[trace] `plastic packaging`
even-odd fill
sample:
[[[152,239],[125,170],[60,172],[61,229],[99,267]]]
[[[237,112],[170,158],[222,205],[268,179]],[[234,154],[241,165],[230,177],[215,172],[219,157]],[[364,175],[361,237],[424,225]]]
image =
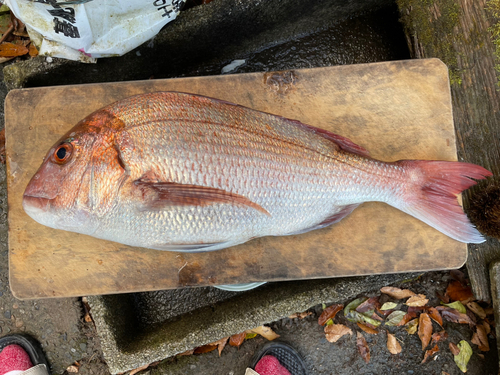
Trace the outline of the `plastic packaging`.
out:
[[[95,62],[95,58],[117,56],[122,55],[154,37],[164,25],[175,19],[186,0],[87,0],[67,1],[45,0],[32,1],[26,0],[4,0],[16,17],[26,24],[27,30],[33,43],[37,46],[41,55],[58,57],[86,62]]]

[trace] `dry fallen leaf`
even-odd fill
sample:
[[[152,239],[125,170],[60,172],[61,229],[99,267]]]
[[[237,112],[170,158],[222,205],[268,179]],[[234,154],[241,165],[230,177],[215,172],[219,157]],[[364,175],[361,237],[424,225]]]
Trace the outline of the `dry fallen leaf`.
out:
[[[147,365],[144,365],[133,370],[128,374],[130,375],[134,375],[139,372],[149,367],[149,364],[145,364]]]
[[[196,349],[191,349],[189,350],[188,350],[184,352],[177,354],[177,356],[185,356],[194,354],[194,350]]]
[[[405,328],[408,333],[409,334],[413,334],[417,331],[419,319],[416,318],[412,320],[405,325]]]
[[[213,343],[215,346],[216,344],[218,349],[219,355],[220,357],[221,355],[221,353],[224,348],[226,345],[229,339],[229,337],[225,337]]]
[[[418,294],[409,298],[406,302],[407,307],[408,306],[417,307],[425,306],[428,302],[429,301],[426,297],[426,296],[422,294]]]
[[[38,54],[39,53],[37,47],[33,44],[35,43],[30,43],[29,50],[29,55],[32,57],[36,57]]]
[[[249,330],[247,330],[246,333],[254,333],[258,334],[262,336],[268,340],[271,341],[281,336],[277,334],[272,330],[272,329],[266,326],[262,326]]]
[[[448,336],[447,332],[443,330],[444,331],[437,332],[432,335],[431,345],[432,344],[437,344],[438,342],[446,340],[448,337]]]
[[[414,318],[418,317],[417,316],[417,314],[412,312],[410,313],[406,313],[404,317],[402,319],[397,325],[397,326],[401,326],[405,325]]]
[[[431,307],[428,309],[430,317],[435,321],[442,327],[443,325],[443,321],[441,316],[438,310],[435,307]]]
[[[428,358],[435,354],[435,353],[439,351],[438,345],[436,344],[433,348],[426,351],[423,359],[421,363],[422,364],[426,362]]]
[[[208,344],[201,346],[194,349],[194,354],[201,354],[210,352],[216,349],[217,347],[217,345],[211,344]]]
[[[400,323],[407,314],[403,311],[396,310],[389,315],[386,320],[385,325],[390,326],[396,326],[400,324]]]
[[[374,311],[376,308],[380,307],[379,297],[375,296],[368,299],[355,308],[356,311],[360,313],[365,313],[370,311]]]
[[[362,323],[358,322],[357,321],[357,325],[365,332],[371,334],[378,334],[379,332],[379,331]]]
[[[393,287],[382,287],[380,291],[385,294],[387,294],[393,298],[397,299],[401,299],[414,296],[416,294],[415,293],[407,289],[402,290],[402,289],[397,288]]]
[[[67,367],[66,371],[69,373],[78,373],[79,370],[77,366],[71,365],[72,366]]]
[[[334,304],[324,309],[322,313],[318,319],[318,324],[323,325],[330,319],[333,319],[339,311],[340,311],[345,307],[341,304]]]
[[[446,293],[453,301],[468,301],[474,298],[471,288],[468,286],[464,286],[458,281],[454,280],[452,281],[451,281],[447,288]]]
[[[338,341],[341,337],[347,334],[352,335],[352,330],[346,326],[341,324],[334,324],[326,326],[325,326],[324,330],[325,332],[326,338],[328,341],[333,343]]]
[[[391,310],[395,309],[398,305],[397,303],[391,302],[385,302],[380,309],[382,311]]]
[[[358,350],[360,354],[367,364],[370,360],[370,351],[367,344],[366,340],[363,335],[359,332],[357,332],[357,340],[356,342]]]
[[[428,346],[431,339],[432,331],[432,323],[430,318],[427,313],[422,313],[419,318],[419,320],[418,335],[422,343],[422,350],[424,350]]]
[[[394,335],[390,333],[387,333],[387,347],[390,353],[393,354],[399,354],[402,350],[401,346]]]
[[[459,301],[457,301],[447,304],[445,304],[443,305],[456,310],[463,314],[466,314],[466,309],[464,305]]]
[[[25,47],[25,46],[7,42],[4,42],[0,44],[0,56],[3,57],[12,57],[21,56],[28,53],[28,48]]]
[[[475,324],[470,318],[467,314],[464,314],[459,312],[455,309],[450,308],[445,306],[439,306],[435,309],[437,309],[443,317],[447,320],[455,323],[466,324],[474,325]]]
[[[247,333],[243,332],[242,333],[236,334],[230,337],[229,341],[229,345],[239,347],[243,342]]]
[[[467,341],[463,340],[461,340],[457,347],[461,351],[456,355],[454,357],[455,362],[459,368],[463,373],[467,372],[467,365],[473,352],[472,349]]]
[[[483,323],[482,324],[485,330],[486,334],[489,334],[491,330],[491,328],[489,322],[483,321]]]
[[[477,345],[481,351],[489,351],[490,349],[487,334],[483,325],[477,325],[476,327],[476,331],[473,335],[471,341],[472,343]]]
[[[468,308],[480,318],[483,319],[487,318],[486,317],[486,313],[485,311],[478,303],[474,302],[469,302],[467,305]]]
[[[460,350],[457,345],[451,342],[449,344],[449,348],[452,354],[455,356],[459,354]]]

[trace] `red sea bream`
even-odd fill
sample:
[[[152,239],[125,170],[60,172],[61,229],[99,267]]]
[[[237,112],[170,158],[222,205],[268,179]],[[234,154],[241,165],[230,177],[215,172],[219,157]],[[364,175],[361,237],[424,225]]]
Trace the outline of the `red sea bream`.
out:
[[[492,174],[480,166],[460,162],[403,160],[394,162],[384,162],[370,158],[367,151],[341,136],[288,119],[219,100],[190,94],[171,92],[158,92],[131,97],[111,104],[89,115],[64,135],[48,152],[43,163],[31,180],[24,193],[23,206],[27,214],[41,224],[134,246],[163,250],[188,251],[217,250],[245,242],[255,237],[297,234],[324,227],[341,220],[362,203],[368,201],[385,202],[421,220],[458,241],[477,243],[485,240],[470,223],[457,202],[456,195],[476,183],[473,179],[482,179]]]

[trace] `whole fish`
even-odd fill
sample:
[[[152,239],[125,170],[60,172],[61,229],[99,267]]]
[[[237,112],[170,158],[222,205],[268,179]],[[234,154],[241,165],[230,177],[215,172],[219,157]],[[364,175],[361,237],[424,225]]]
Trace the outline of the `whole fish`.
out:
[[[480,166],[460,162],[403,160],[395,162],[383,162],[369,157],[367,151],[344,137],[288,119],[212,98],[177,92],[155,92],[131,97],[111,104],[89,115],[70,130],[48,151],[43,163],[26,188],[23,198],[24,211],[35,220],[49,227],[81,233],[129,245],[162,250],[189,251],[217,250],[245,242],[255,237],[297,234],[331,225],[350,214],[360,204],[367,201],[385,202],[421,220],[458,241],[477,243],[484,242],[483,237],[470,223],[455,198],[458,194],[476,183],[470,178],[481,179],[492,174]]]

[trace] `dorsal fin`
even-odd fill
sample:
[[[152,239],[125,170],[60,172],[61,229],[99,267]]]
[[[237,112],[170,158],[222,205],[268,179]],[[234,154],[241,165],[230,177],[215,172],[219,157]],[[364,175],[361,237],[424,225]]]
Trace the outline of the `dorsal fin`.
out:
[[[299,121],[292,120],[296,125],[302,128],[307,131],[314,133],[321,136],[326,139],[336,144],[341,150],[366,157],[370,156],[368,151],[364,148],[356,144],[349,139],[345,137],[336,134],[323,129],[318,128],[305,124],[304,124]]]

